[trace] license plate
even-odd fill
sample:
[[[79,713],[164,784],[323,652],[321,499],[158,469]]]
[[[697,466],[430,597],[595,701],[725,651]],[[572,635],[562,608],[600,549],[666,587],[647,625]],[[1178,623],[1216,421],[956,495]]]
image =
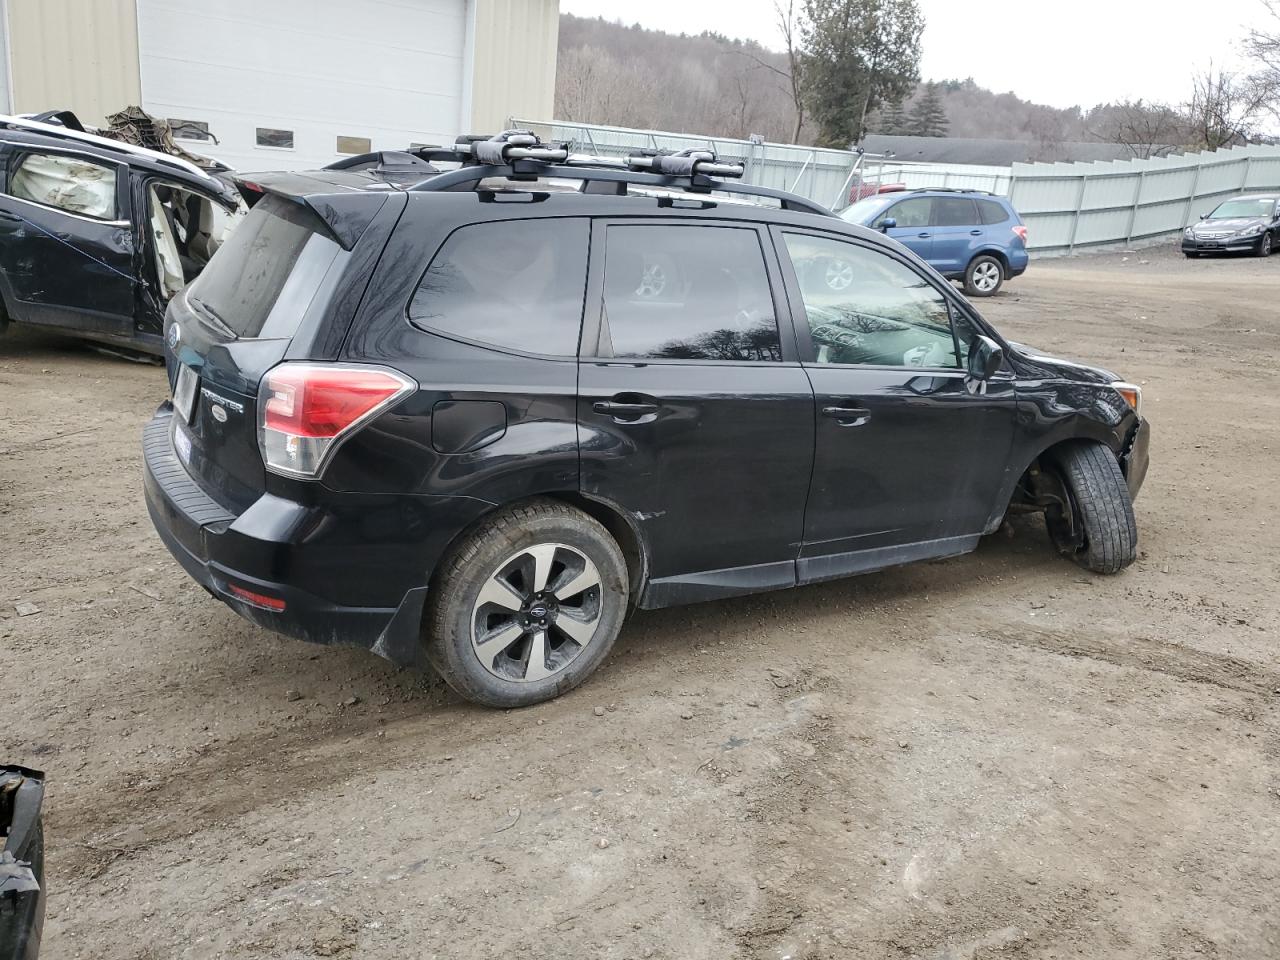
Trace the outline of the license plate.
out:
[[[179,458],[184,465],[189,465],[192,451],[192,440],[180,424],[175,426],[174,437],[175,448]]]
[[[174,406],[184,421],[189,423],[192,416],[199,378],[193,369],[185,365],[180,365],[173,392],[173,400]]]

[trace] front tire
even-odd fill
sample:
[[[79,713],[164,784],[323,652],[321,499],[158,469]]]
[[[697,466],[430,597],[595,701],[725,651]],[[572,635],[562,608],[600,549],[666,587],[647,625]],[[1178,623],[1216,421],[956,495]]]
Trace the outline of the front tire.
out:
[[[1117,459],[1107,446],[1093,442],[1077,442],[1058,449],[1050,459],[1065,494],[1062,506],[1050,507],[1046,513],[1046,523],[1052,540],[1059,551],[1082,567],[1101,574],[1115,574],[1135,561],[1138,535],[1131,497]]]
[[[1270,231],[1263,233],[1254,255],[1260,258],[1265,258],[1270,257],[1273,251],[1273,239]]]
[[[449,686],[462,697],[490,707],[509,708],[532,705],[556,697],[583,682],[608,655],[628,610],[629,592],[627,568],[621,549],[602,525],[582,512],[552,500],[540,500],[500,511],[459,542],[441,568],[424,625],[427,657]]]
[[[995,257],[988,255],[980,255],[972,260],[966,270],[964,277],[964,289],[967,295],[975,297],[993,297],[1001,288],[1005,279],[1003,264]]]

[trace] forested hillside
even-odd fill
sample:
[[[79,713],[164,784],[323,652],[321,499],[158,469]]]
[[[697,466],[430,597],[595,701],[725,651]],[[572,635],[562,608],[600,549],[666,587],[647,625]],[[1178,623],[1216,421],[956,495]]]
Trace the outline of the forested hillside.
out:
[[[714,34],[679,35],[567,14],[561,16],[556,102],[556,119],[736,137],[759,134],[772,141],[790,142],[794,130],[795,112],[791,99],[786,55]],[[1108,139],[1101,132],[1102,109],[1087,113],[1079,108],[1059,109],[1028,102],[1011,93],[994,93],[969,80],[938,81],[935,90],[946,122],[937,130],[937,116],[928,130],[915,130],[910,121],[934,111],[917,109],[928,92],[924,83],[900,107],[900,115],[886,109],[871,117],[871,132],[941,134],[957,137],[1051,141]],[[800,142],[812,143],[817,131],[805,125]]]

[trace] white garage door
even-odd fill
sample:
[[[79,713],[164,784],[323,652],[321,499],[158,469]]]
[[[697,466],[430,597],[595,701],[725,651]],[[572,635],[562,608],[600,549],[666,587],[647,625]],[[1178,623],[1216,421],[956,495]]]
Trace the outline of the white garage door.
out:
[[[185,144],[243,171],[312,168],[367,149],[401,149],[413,142],[451,142],[462,127],[466,0],[218,0],[138,0],[139,49],[143,106],[155,116],[204,126],[220,143]]]

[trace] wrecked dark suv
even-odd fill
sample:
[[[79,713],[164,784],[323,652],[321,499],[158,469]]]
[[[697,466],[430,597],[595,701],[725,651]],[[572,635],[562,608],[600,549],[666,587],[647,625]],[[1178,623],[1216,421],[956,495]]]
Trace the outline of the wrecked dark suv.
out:
[[[238,193],[222,165],[154,150],[87,132],[71,114],[60,113],[42,120],[0,116],[0,333],[11,322],[42,326],[113,348],[156,355],[162,354],[162,324],[167,303],[204,268],[235,222],[241,207]]]
[[[1138,536],[1131,502],[1147,473],[1149,432],[1138,388],[1109,373],[1006,342],[941,276],[900,246],[793,195],[734,182],[741,169],[701,155],[582,158],[524,135],[358,159],[316,173],[261,175],[241,183],[253,209],[206,270],[168,309],[166,358],[172,394],[144,431],[146,501],[158,533],[182,566],[215,597],[258,625],[314,642],[357,644],[404,665],[429,661],[462,696],[497,707],[535,703],[574,687],[604,660],[628,612],[795,586],[973,550],[1013,510],[1043,510],[1056,549],[1092,571],[1114,574],[1134,560]],[[837,291],[823,280],[833,258],[853,267],[852,283]]]

